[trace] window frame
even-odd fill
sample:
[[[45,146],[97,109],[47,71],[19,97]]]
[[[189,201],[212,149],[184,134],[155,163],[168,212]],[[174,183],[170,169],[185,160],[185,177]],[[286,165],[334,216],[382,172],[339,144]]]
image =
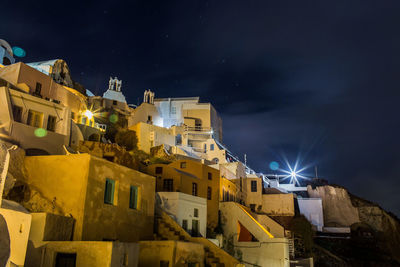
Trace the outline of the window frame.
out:
[[[129,206],[130,209],[136,210],[140,209],[138,207],[139,191],[139,187],[137,186],[131,185],[130,188]],[[133,198],[134,196],[134,200]]]
[[[168,178],[164,179],[163,180],[163,191],[166,192],[173,192],[174,190],[174,179]]]
[[[48,115],[47,126],[48,127],[46,127],[48,131],[50,131],[55,132],[56,128],[57,118],[56,116]],[[50,127],[51,126],[53,127]]]
[[[104,199],[104,204],[114,205],[115,187],[115,180],[114,180],[110,178],[106,178],[105,186]],[[111,185],[110,200],[107,198],[108,194],[108,190],[107,192],[108,185]]]
[[[28,113],[27,124],[28,125],[29,125],[36,128],[42,128],[43,124],[43,114],[44,113],[29,109]],[[36,126],[36,122],[38,122],[38,126]]]
[[[251,192],[257,192],[257,181],[253,180],[251,182]]]
[[[163,167],[161,166],[156,166],[155,169],[155,174],[162,174],[163,172]]]
[[[209,185],[207,188],[207,198],[208,200],[212,200],[212,189]]]
[[[198,194],[198,187],[197,183],[193,182],[192,185],[192,194],[193,196],[197,196]]]

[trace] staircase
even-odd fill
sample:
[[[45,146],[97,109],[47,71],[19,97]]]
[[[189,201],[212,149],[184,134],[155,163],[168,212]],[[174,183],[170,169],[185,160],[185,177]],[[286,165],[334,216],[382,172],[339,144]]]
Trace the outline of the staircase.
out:
[[[178,224],[167,214],[163,211],[161,214],[161,217],[157,218],[157,229],[156,240],[171,240],[187,242],[199,243],[204,246],[205,258],[205,267],[233,267],[240,263],[239,261],[211,242],[205,238],[201,237],[192,237]]]

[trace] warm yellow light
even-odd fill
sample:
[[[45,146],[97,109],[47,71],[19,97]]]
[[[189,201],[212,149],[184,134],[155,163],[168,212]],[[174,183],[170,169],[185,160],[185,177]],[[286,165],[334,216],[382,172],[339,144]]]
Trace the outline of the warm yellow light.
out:
[[[90,121],[93,117],[93,114],[90,110],[86,110],[84,113],[84,114]]]

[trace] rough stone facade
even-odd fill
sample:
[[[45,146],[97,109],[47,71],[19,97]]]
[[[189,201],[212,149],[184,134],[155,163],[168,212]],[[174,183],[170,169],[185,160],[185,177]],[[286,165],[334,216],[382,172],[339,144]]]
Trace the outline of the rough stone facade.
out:
[[[311,198],[321,198],[322,200],[324,220],[324,225],[327,227],[350,227],[354,223],[360,222],[359,214],[357,208],[353,206],[349,195],[346,189],[332,186],[317,186],[314,190],[310,185],[307,188],[308,193]]]

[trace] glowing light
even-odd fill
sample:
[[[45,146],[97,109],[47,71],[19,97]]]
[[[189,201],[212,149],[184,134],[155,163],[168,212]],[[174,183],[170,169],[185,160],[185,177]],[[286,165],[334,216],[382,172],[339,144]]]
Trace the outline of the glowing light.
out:
[[[34,132],[35,136],[41,138],[46,136],[47,134],[47,130],[42,128],[36,128]]]
[[[302,172],[310,167],[310,165],[304,166],[306,167],[299,168],[299,159],[298,157],[293,167],[289,164],[288,160],[284,157],[284,160],[287,166],[287,169],[278,169],[286,175],[280,180],[283,181],[287,179],[290,179],[290,183],[293,183],[295,186],[296,184],[300,185],[299,178],[308,180],[311,179],[307,177],[302,174]]]
[[[273,162],[270,162],[269,167],[271,170],[275,171],[279,169],[279,163],[275,161],[271,161]]]
[[[86,110],[84,113],[84,114],[90,121],[93,117],[93,114],[90,110]]]

